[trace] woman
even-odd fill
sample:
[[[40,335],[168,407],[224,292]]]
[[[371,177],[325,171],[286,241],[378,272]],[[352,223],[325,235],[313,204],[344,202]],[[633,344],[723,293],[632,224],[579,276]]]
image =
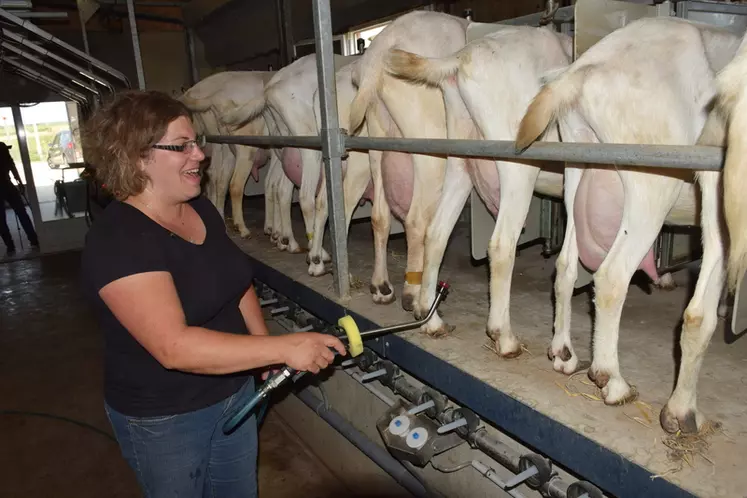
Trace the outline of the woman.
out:
[[[82,259],[83,284],[95,308],[105,339],[105,408],[125,458],[133,469],[146,497],[251,497],[256,495],[257,434],[254,416],[228,437],[220,430],[231,409],[250,398],[255,388],[250,371],[281,364],[316,373],[334,359],[330,346],[345,355],[341,341],[326,334],[302,333],[270,337],[252,284],[253,272],[247,257],[227,236],[223,220],[212,204],[200,194],[200,162],[204,157],[185,106],[162,92],[128,90],[99,109],[84,129],[89,162],[96,167],[98,177],[116,197],[88,232]]]

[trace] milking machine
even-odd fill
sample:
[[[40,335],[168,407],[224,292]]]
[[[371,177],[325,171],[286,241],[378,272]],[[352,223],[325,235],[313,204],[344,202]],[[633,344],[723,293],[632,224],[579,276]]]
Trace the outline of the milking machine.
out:
[[[438,472],[453,472],[466,467],[472,468],[514,498],[527,498],[518,488],[523,484],[547,498],[603,498],[603,492],[590,482],[581,480],[569,483],[561,478],[550,459],[536,452],[520,453],[508,446],[486,430],[477,414],[465,406],[456,406],[436,389],[412,384],[396,364],[363,345],[364,341],[402,331],[418,328],[429,320],[448,293],[448,285],[439,283],[436,298],[426,316],[422,320],[360,332],[353,318],[346,315],[338,321],[337,325],[329,326],[303,310],[298,304],[273,290],[266,284],[259,283],[257,289],[261,307],[270,306],[269,313],[283,327],[291,331],[322,330],[338,337],[346,344],[349,356],[340,362],[339,369],[345,371],[384,402],[389,408],[376,420],[376,428],[388,453],[403,465],[423,468],[430,463]],[[247,403],[235,409],[223,427],[225,433],[233,431],[258,407],[257,420],[261,420],[272,392],[282,385],[295,382],[305,374],[286,366],[283,370],[271,376]],[[434,462],[434,457],[466,443],[494,460],[514,475],[503,481],[493,467],[477,459],[472,459],[450,469],[442,467]],[[396,395],[396,401],[370,385],[376,381]],[[302,390],[298,396],[303,402],[307,398]],[[361,374],[351,374],[352,366]]]
[[[339,319],[337,325],[332,326],[330,333],[345,343],[350,357],[355,358],[364,352],[363,341],[395,333],[418,328],[428,322],[435,312],[440,303],[448,296],[449,285],[444,282],[439,282],[435,299],[424,319],[361,332],[352,316],[346,315]],[[223,432],[227,434],[233,432],[246,418],[249,414],[275,390],[285,384],[289,379],[294,383],[308,372],[303,371],[299,372],[289,366],[285,366],[281,371],[270,376],[247,403],[240,405],[233,411],[223,427]],[[336,350],[332,349],[337,359],[340,355]]]

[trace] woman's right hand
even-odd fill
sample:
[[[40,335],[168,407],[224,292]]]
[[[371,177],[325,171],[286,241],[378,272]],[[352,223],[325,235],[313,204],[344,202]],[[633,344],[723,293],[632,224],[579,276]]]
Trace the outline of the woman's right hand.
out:
[[[331,335],[312,332],[300,332],[282,336],[285,342],[284,347],[285,364],[298,371],[307,371],[316,374],[322,369],[326,368],[334,359],[334,353],[329,348],[334,348],[343,356],[347,354],[344,346],[339,339]]]

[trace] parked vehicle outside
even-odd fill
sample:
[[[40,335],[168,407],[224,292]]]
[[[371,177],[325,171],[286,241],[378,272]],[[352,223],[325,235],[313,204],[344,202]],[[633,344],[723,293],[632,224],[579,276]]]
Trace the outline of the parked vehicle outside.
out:
[[[64,130],[57,133],[52,141],[49,145],[47,162],[50,168],[56,169],[62,166],[67,166],[68,164],[76,162],[76,150],[74,140],[70,130]]]

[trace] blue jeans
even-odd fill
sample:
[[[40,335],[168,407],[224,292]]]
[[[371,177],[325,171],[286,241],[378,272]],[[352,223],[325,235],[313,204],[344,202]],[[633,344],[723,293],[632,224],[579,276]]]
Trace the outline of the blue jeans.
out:
[[[254,392],[254,382],[251,378],[237,393],[214,405],[195,411],[177,415],[142,418],[123,415],[105,404],[105,408],[124,457],[135,473],[145,498],[255,498],[257,494],[257,468],[258,447],[256,419],[255,414],[245,420],[242,425],[229,435],[223,434],[222,427],[232,409],[240,402],[247,401]]]

